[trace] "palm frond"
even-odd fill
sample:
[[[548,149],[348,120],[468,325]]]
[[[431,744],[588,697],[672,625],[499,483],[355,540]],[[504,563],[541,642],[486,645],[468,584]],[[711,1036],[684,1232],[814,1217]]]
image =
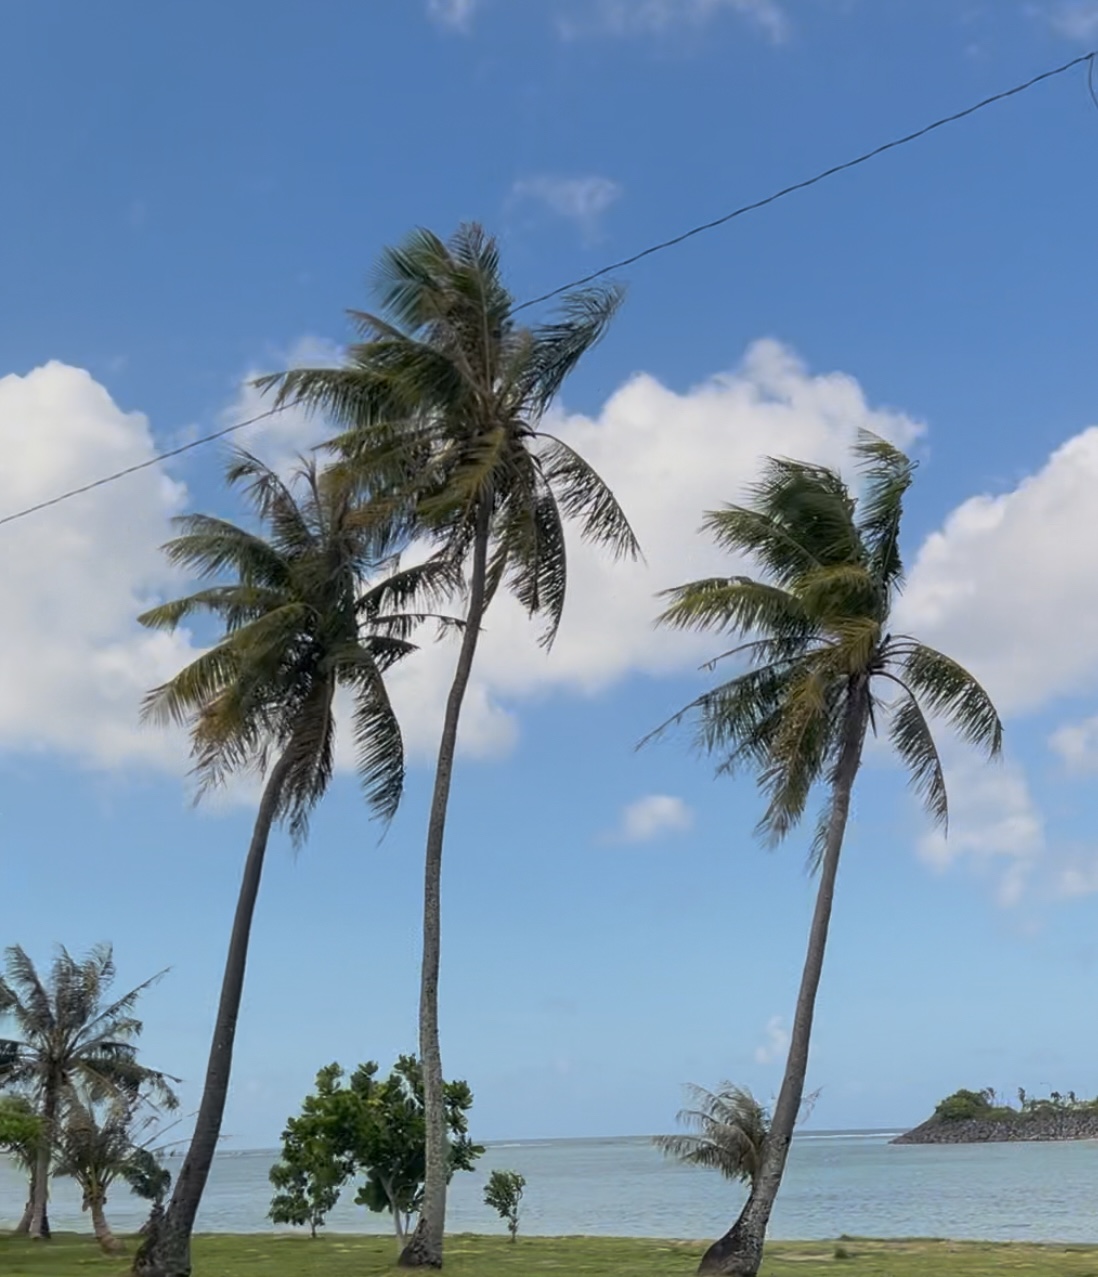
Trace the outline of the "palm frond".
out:
[[[863,477],[863,488],[858,507],[858,528],[868,554],[870,572],[886,591],[895,588],[902,579],[903,567],[899,544],[904,498],[913,480],[916,465],[895,446],[869,431],[861,430],[853,450]]]
[[[955,660],[914,639],[900,638],[895,641],[900,655],[897,673],[929,712],[943,717],[964,741],[981,749],[991,758],[1001,753],[1003,730],[1000,718],[989,696],[977,680]]]
[[[356,769],[368,804],[385,823],[389,822],[396,813],[403,794],[405,769],[403,739],[398,719],[392,706],[384,680],[373,660],[360,663],[356,684],[352,725],[356,752]]]
[[[542,473],[558,504],[563,516],[578,522],[583,539],[606,549],[615,557],[637,558],[641,556],[640,545],[622,508],[610,488],[589,463],[567,444],[555,436],[539,431],[538,460]]]
[[[908,772],[911,786],[936,824],[946,827],[948,822],[948,799],[942,764],[929,724],[914,693],[901,679],[888,675],[899,686],[901,694],[898,700],[890,709],[888,717],[889,740]]]

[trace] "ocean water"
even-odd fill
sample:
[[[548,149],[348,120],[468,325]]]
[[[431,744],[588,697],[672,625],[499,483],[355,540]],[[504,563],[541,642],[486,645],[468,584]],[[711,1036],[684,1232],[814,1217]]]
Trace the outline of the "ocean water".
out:
[[[770,1236],[781,1239],[829,1239],[844,1233],[885,1238],[907,1236],[1098,1243],[1098,1142],[1034,1143],[938,1146],[893,1146],[887,1141],[895,1132],[807,1132],[795,1137],[786,1178],[772,1221]],[[448,1228],[455,1232],[500,1232],[500,1221],[480,1200],[489,1170],[499,1167],[517,1170],[527,1178],[521,1227],[529,1235],[591,1234],[696,1239],[718,1236],[731,1222],[742,1200],[742,1191],[714,1174],[669,1163],[644,1138],[503,1142],[489,1146],[475,1173],[458,1174],[451,1189]],[[271,1191],[266,1175],[275,1155],[272,1151],[228,1152],[217,1157],[197,1225],[200,1231],[257,1232],[274,1229],[266,1217]],[[353,1204],[354,1190],[349,1185],[327,1224],[331,1232],[389,1232],[388,1220]],[[56,1229],[86,1229],[78,1195],[70,1181],[57,1180],[52,1191],[51,1222]],[[10,1227],[22,1212],[26,1182],[0,1158],[0,1227]],[[118,1230],[137,1228],[144,1216],[143,1207],[119,1184],[108,1202],[107,1216]]]

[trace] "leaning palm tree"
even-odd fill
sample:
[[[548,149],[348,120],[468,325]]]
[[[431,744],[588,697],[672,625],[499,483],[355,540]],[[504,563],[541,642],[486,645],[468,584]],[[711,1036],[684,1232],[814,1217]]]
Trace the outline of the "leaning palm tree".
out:
[[[678,1111],[677,1121],[695,1132],[654,1137],[653,1144],[667,1156],[688,1165],[716,1170],[727,1179],[754,1185],[761,1167],[762,1152],[770,1127],[770,1112],[750,1091],[725,1081],[716,1093],[693,1084],[686,1087],[693,1106]]]
[[[783,1080],[754,1184],[737,1222],[704,1256],[699,1271],[753,1277],[758,1271],[768,1221],[782,1178],[804,1087],[812,1023],[844,834],[867,731],[883,727],[932,819],[945,826],[948,808],[943,772],[930,721],[943,718],[968,743],[995,757],[1001,750],[1002,726],[993,705],[977,681],[955,661],[909,636],[892,633],[889,619],[904,576],[899,544],[904,496],[912,480],[914,465],[892,445],[866,432],[854,449],[864,484],[857,502],[838,473],[825,467],[771,458],[747,506],[730,506],[706,515],[705,526],[723,549],[752,557],[762,575],[701,580],[667,591],[670,603],[660,620],[680,628],[708,629],[744,640],[727,655],[747,660],[749,669],[699,697],[671,720],[694,719],[699,746],[719,757],[720,773],[752,768],[768,801],[758,831],[774,845],[798,825],[815,790],[823,783],[827,791],[813,849],[819,885]]]
[[[400,1262],[409,1267],[441,1265],[449,1161],[438,1023],[440,944],[440,883],[444,833],[460,715],[486,611],[502,583],[531,615],[544,619],[543,644],[550,646],[561,620],[566,588],[565,520],[575,520],[583,537],[620,555],[636,555],[637,542],[613,494],[579,454],[543,428],[543,416],[577,362],[601,338],[620,301],[616,289],[591,288],[567,296],[558,321],[525,327],[502,280],[497,243],[477,225],[466,225],[447,243],[423,229],[383,255],[377,279],[381,314],[353,313],[361,336],[342,367],[298,369],[261,380],[263,388],[277,386],[277,402],[321,411],[345,429],[336,443],[347,471],[362,483],[377,521],[425,537],[468,571],[465,625],[443,721],[426,841],[423,956],[420,1010],[420,1052],[424,1069],[427,1128],[427,1167],[422,1213]]]
[[[28,1230],[32,1238],[43,1239],[48,1236],[47,1209],[50,1169],[60,1132],[59,1123],[80,1088],[97,1100],[124,1102],[142,1092],[151,1091],[166,1108],[177,1103],[167,1075],[139,1064],[134,1043],[143,1026],[133,1013],[140,995],[161,976],[154,976],[113,1001],[107,995],[116,973],[111,946],[99,945],[80,961],[61,947],[46,980],[42,980],[29,956],[18,945],[6,949],[5,973],[0,978],[0,1017],[10,1017],[19,1036],[0,1042],[0,1049],[9,1059],[5,1079],[33,1095],[40,1124],[31,1179],[31,1206]]]
[[[199,797],[244,769],[265,775],[233,923],[201,1101],[192,1138],[161,1227],[150,1234],[135,1261],[135,1272],[183,1277],[190,1273],[190,1237],[220,1135],[229,1082],[252,921],[270,832],[281,821],[297,843],[305,839],[310,815],[332,779],[335,740],[334,701],[339,688],[349,693],[358,774],[368,803],[384,822],[393,818],[403,792],[404,758],[401,732],[384,681],[385,672],[414,649],[408,635],[428,614],[407,611],[410,605],[443,593],[454,579],[450,565],[438,560],[384,574],[393,564],[388,537],[361,514],[356,492],[335,473],[321,474],[312,462],[302,462],[288,482],[255,457],[240,451],[228,467],[229,483],[241,486],[263,530],[259,533],[204,514],[177,519],[180,535],[164,548],[172,564],[218,582],[142,615],[146,626],[171,630],[191,616],[210,613],[225,629],[220,641],[146,698],[145,717],[190,727]]]

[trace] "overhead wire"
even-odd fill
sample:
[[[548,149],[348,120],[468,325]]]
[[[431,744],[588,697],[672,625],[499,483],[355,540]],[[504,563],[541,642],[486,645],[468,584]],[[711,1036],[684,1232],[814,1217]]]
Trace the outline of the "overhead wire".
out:
[[[912,143],[947,126],[965,119],[991,106],[1012,98],[1085,64],[1088,68],[1087,85],[1091,97],[1098,108],[1098,92],[1095,88],[1095,68],[1098,50],[1092,50],[986,98],[964,109],[937,119],[919,129],[878,146],[853,158],[691,228],[522,302],[513,308],[513,314],[539,305],[732,222],[737,219],[869,162],[888,152]],[[222,438],[283,411],[288,405],[279,405],[254,416],[194,439],[185,444],[156,454],[142,462],[116,471],[0,517],[0,526],[7,525]]]

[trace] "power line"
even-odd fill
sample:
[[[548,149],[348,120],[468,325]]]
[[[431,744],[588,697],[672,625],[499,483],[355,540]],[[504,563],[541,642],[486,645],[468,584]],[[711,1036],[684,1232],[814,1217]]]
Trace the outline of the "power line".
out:
[[[516,311],[540,304],[575,288],[580,287],[709,231],[815,185],[831,177],[864,164],[885,153],[913,142],[937,130],[966,118],[992,105],[1023,93],[1041,83],[1061,75],[1085,63],[1089,65],[1092,78],[1098,50],[1093,50],[953,114],[939,119],[911,133],[883,144],[850,160],[827,169],[813,176],[651,246],[529,300],[516,307]],[[1089,82],[1093,91],[1093,78]]]
[[[1083,64],[1088,64],[1088,86],[1098,106],[1098,97],[1094,90],[1094,73],[1098,50],[1092,50],[950,115],[940,118],[913,132],[885,143],[856,157],[687,230],[519,304],[513,310],[518,312],[543,303],[680,244],[690,239],[723,226],[743,216],[868,162],[890,151],[914,142],[944,127],[969,117],[990,106],[1019,95],[1040,84],[1062,75]],[[224,437],[283,411],[283,405],[193,440],[179,447],[159,453],[145,461],[117,471],[0,518],[0,527],[9,524]]]
[[[159,464],[163,461],[177,456],[270,417],[283,410],[282,405],[265,411],[252,417],[193,440],[176,448],[161,452],[142,462],[125,468],[0,518],[0,526],[10,523],[135,473]]]

